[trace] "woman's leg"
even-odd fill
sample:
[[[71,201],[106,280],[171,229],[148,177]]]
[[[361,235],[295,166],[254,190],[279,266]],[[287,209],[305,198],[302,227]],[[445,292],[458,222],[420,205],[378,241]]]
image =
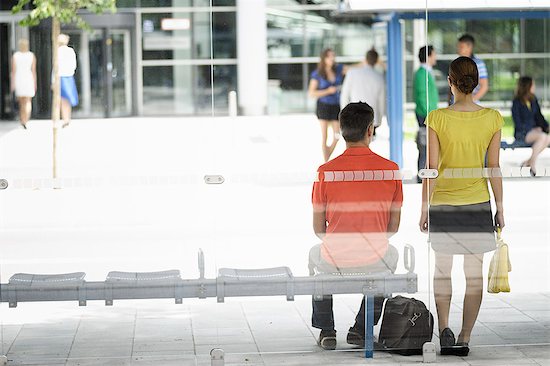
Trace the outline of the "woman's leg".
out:
[[[334,151],[339,139],[340,139],[340,124],[338,120],[334,120],[336,121],[328,121],[331,125],[332,130],[333,134],[332,141],[331,145],[327,148],[328,155],[325,161],[329,161],[330,157]]]
[[[70,123],[71,119],[71,113],[72,107],[70,103],[67,99],[63,98],[61,98],[61,115],[64,122],[63,127],[67,126]]]
[[[477,319],[483,296],[483,275],[482,271],[483,267],[483,254],[469,254],[464,256],[464,271],[466,279],[466,290],[463,307],[463,320],[462,329],[458,337],[457,342],[469,342],[472,330]]]
[[[28,120],[27,113],[28,113],[27,102],[28,97],[18,97],[20,123],[25,127]]]
[[[452,286],[451,275],[453,263],[453,255],[435,252],[435,262],[434,285],[434,294],[436,305],[438,318],[439,334],[446,328],[448,328],[450,307],[452,295]]]
[[[526,134],[525,140],[527,143],[532,144],[532,152],[531,156],[524,164],[531,167],[535,167],[537,158],[540,153],[549,145],[550,140],[549,136],[545,133],[539,128],[535,128],[530,131]]]
[[[31,97],[25,97],[25,124],[30,120],[32,109]]]
[[[322,149],[323,157],[325,162],[328,161],[330,155],[329,153],[329,149],[327,145],[328,129],[329,121],[320,119],[319,121],[320,123],[322,139]]]

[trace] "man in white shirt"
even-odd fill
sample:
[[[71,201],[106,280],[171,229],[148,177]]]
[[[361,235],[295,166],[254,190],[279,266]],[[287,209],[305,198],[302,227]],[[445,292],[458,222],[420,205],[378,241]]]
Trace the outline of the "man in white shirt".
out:
[[[362,67],[354,68],[347,71],[342,87],[340,99],[340,105],[342,109],[351,102],[363,102],[368,104],[374,108],[374,124],[375,128],[381,125],[382,117],[386,114],[385,91],[385,86],[384,77],[373,68],[378,61],[378,52],[373,48],[366,53],[366,65]]]

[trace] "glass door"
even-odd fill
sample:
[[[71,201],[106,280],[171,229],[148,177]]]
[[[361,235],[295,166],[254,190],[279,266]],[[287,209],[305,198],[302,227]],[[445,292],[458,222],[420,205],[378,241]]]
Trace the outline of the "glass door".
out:
[[[125,29],[111,29],[103,28],[87,32],[75,31],[68,34],[72,36],[71,43],[78,56],[78,68],[75,77],[81,100],[79,106],[75,108],[75,117],[116,117],[129,116],[132,112],[130,31]]]
[[[10,87],[9,83],[10,77],[10,61],[11,57],[10,46],[11,28],[9,23],[0,23],[0,119],[8,119],[14,115],[13,104],[11,98]]]

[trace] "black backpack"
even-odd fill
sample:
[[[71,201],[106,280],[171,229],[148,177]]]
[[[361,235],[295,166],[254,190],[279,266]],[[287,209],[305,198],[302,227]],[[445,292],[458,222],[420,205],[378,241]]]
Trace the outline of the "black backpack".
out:
[[[423,343],[431,341],[433,333],[433,326],[434,322],[432,314],[428,311],[424,303],[413,298],[409,298],[397,296],[386,301],[379,337],[379,343],[381,343],[385,350],[403,355],[418,355],[422,354]]]

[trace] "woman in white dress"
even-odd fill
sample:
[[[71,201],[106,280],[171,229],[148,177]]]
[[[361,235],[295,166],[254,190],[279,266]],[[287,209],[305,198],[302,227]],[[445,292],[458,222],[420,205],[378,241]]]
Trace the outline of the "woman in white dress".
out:
[[[30,118],[32,109],[31,99],[35,96],[37,84],[36,71],[36,58],[34,54],[29,51],[29,42],[25,39],[20,39],[18,45],[19,51],[15,52],[12,58],[11,88],[17,98],[19,106],[20,123],[26,130],[26,125]]]

